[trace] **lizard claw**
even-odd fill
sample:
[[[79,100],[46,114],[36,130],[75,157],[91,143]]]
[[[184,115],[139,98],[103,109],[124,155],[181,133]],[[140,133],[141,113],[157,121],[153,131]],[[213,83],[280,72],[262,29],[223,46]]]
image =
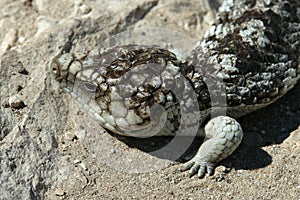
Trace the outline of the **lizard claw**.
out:
[[[206,172],[207,172],[209,176],[213,175],[214,167],[215,165],[211,163],[209,163],[202,161],[198,158],[197,159],[197,154],[194,158],[189,161],[185,163],[181,169],[181,171],[185,171],[189,169],[189,173],[190,177],[196,174],[198,174],[198,178],[203,178]]]

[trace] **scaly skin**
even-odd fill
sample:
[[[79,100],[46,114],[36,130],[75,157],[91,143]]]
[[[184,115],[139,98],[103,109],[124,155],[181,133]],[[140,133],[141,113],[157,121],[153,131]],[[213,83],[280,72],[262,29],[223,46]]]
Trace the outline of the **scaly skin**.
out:
[[[88,54],[64,54],[56,56],[49,64],[50,69],[56,80],[96,118],[101,125],[115,133],[128,136],[141,137],[147,137],[155,135],[192,135],[199,134],[198,127],[209,118],[212,110],[222,111],[226,110],[228,116],[217,116],[207,123],[204,130],[205,134],[205,140],[195,157],[185,164],[182,169],[188,170],[191,175],[198,173],[198,177],[203,177],[206,171],[211,174],[216,163],[230,155],[240,144],[243,134],[239,123],[234,119],[268,105],[282,96],[296,84],[300,77],[299,53],[300,37],[300,4],[298,0],[283,1],[243,0],[239,1],[225,1],[215,23],[207,33],[205,37],[196,47],[190,57],[185,60],[171,51],[152,46],[144,46],[130,45],[115,47],[108,49],[96,49]]]

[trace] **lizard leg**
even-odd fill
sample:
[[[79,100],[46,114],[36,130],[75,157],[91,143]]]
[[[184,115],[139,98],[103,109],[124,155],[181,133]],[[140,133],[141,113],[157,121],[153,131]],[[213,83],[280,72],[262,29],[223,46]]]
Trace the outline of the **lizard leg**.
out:
[[[204,129],[205,133],[205,138],[204,142],[199,149],[196,155],[189,161],[183,165],[182,171],[189,170],[189,174],[192,176],[198,172],[198,177],[202,178],[207,171],[209,175],[213,175],[213,170],[216,163],[229,156],[239,145],[242,139],[243,133],[240,124],[234,119],[230,117],[226,116],[219,116],[214,118],[208,122]]]

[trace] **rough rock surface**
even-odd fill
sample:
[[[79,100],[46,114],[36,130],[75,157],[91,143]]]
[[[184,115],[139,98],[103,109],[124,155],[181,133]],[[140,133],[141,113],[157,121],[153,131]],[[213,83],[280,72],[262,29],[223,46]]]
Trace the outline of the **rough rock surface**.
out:
[[[266,108],[240,119],[245,135],[242,144],[232,156],[220,163],[213,176],[200,179],[195,177],[189,178],[187,174],[178,170],[180,161],[176,163],[152,156],[146,152],[161,145],[161,139],[154,138],[149,143],[143,140],[113,137],[102,128],[50,78],[46,63],[60,50],[82,51],[93,49],[107,38],[126,30],[147,27],[162,27],[182,32],[194,40],[199,40],[213,19],[220,1],[198,1],[194,4],[187,1],[161,1],[135,0],[119,1],[67,0],[63,1],[53,0],[1,0],[0,5],[0,55],[1,59],[0,74],[0,199],[100,199],[104,198],[187,199],[249,199],[298,199],[300,195],[300,101],[299,84],[283,98]],[[147,171],[153,163],[166,167],[159,170]],[[191,147],[190,152],[195,152],[195,148]],[[118,160],[113,158],[123,158]]]

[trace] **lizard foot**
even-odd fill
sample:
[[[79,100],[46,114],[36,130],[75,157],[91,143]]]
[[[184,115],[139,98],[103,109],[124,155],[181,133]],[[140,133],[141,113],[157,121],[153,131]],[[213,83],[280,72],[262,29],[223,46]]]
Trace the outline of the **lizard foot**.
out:
[[[242,139],[243,133],[240,124],[234,119],[230,117],[226,116],[219,116],[209,121],[205,127],[205,138],[204,142],[199,149],[196,155],[189,161],[183,165],[182,171],[189,170],[190,177],[194,175],[198,172],[198,177],[202,178],[207,171],[209,175],[213,174],[214,167],[216,163],[222,160],[227,157],[237,148],[240,143]]]

